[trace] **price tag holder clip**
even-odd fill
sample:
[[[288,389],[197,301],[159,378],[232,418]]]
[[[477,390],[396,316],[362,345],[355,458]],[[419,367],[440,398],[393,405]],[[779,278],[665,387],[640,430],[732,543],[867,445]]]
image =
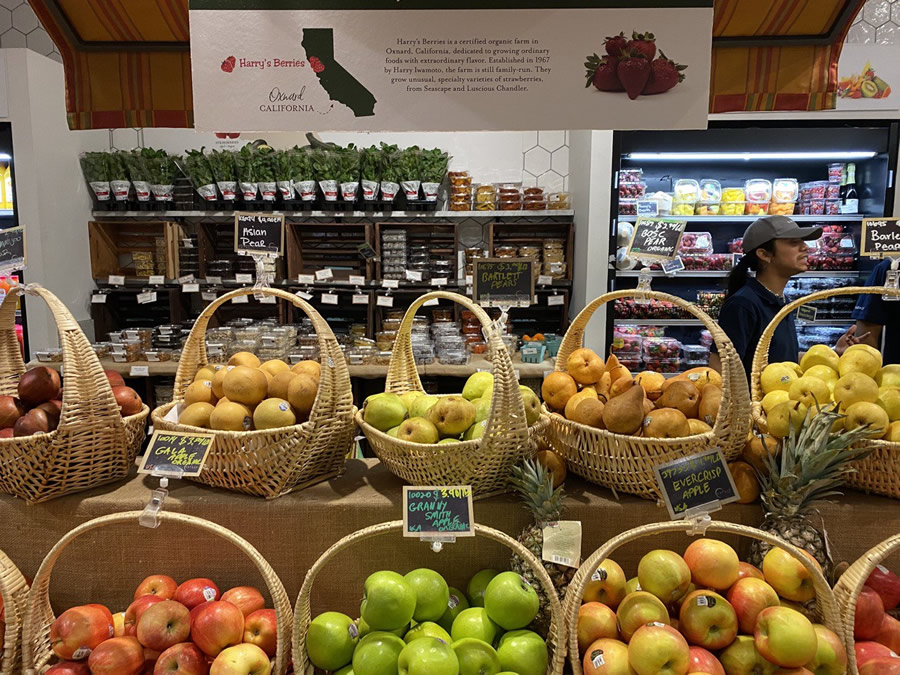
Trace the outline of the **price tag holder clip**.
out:
[[[651,270],[647,265],[641,269],[641,271],[639,275],[635,298],[635,303],[641,305],[645,305],[650,303],[650,299],[644,294],[651,292],[652,275],[650,274]]]

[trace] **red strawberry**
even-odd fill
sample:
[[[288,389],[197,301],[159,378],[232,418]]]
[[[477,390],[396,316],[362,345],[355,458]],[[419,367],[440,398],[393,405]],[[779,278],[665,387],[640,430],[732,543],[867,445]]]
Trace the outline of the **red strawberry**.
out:
[[[608,55],[614,58],[619,58],[621,53],[628,45],[628,41],[623,32],[620,32],[618,35],[607,37],[604,42],[604,46]]]
[[[644,55],[648,61],[652,61],[656,55],[656,48],[655,37],[653,33],[642,34],[633,31],[632,38],[627,44],[627,49],[639,52]]]
[[[609,56],[599,57],[596,53],[591,56],[586,57],[585,66],[587,70],[586,75],[586,88],[593,84],[599,91],[624,91],[624,88],[618,78],[617,73],[617,68],[618,60]]]
[[[630,52],[630,49],[623,53],[623,58],[619,62],[617,66],[617,72],[618,78],[624,87],[630,99],[634,100],[640,95],[649,80],[651,72],[651,68],[650,61],[641,54]]]
[[[664,53],[660,51],[660,56],[651,62],[651,75],[642,93],[648,95],[662,93],[671,89],[677,84],[685,79],[683,72],[687,66],[678,64],[666,57]]]
[[[236,60],[234,56],[230,56],[224,60],[221,65],[221,68],[223,71],[228,73],[233,72],[236,64]]]

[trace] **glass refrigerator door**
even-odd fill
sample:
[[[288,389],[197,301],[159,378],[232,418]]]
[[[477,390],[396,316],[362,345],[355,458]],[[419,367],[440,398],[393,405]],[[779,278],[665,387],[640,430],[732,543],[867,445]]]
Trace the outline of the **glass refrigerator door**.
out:
[[[19,223],[16,209],[15,174],[13,155],[11,123],[3,122],[0,126],[0,230],[17,227]],[[19,300],[20,305],[16,315],[17,331],[24,354],[26,363],[29,359],[25,317],[25,306],[24,299]],[[17,283],[24,283],[23,270],[0,272],[0,299],[4,298],[8,290]]]

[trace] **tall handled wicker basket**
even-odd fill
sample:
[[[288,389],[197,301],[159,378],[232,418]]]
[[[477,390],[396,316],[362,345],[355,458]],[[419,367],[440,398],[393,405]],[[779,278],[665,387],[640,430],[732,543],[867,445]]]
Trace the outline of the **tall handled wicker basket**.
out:
[[[753,421],[757,428],[765,434],[768,430],[766,415],[761,404],[763,396],[760,375],[769,364],[769,350],[774,333],[781,321],[801,306],[819,300],[840,296],[868,294],[900,296],[900,290],[887,288],[861,287],[845,287],[818,291],[789,303],[779,311],[763,332],[755,352],[751,377],[751,392],[752,398],[751,409]],[[900,443],[878,440],[867,440],[865,445],[875,447],[866,458],[854,463],[854,470],[846,475],[846,484],[854,488],[894,498],[900,500]]]
[[[29,590],[26,580],[15,564],[0,550],[0,598],[2,598],[5,624],[2,646],[0,650],[0,675],[18,675],[22,671],[21,658],[21,632],[27,597]]]
[[[408,309],[401,323],[391,357],[386,382],[386,391],[397,394],[416,391],[424,392],[415,363],[411,342],[411,329],[416,311],[431,299],[443,298],[458,303],[474,313],[483,326],[492,356],[494,383],[490,411],[482,438],[448,445],[414,443],[391,437],[365,422],[361,411],[356,418],[377,457],[394,474],[413,485],[471,485],[475,499],[507,492],[512,466],[524,458],[533,456],[536,450],[536,436],[545,422],[543,418],[530,428],[527,424],[522,397],[510,356],[497,331],[493,330],[491,320],[483,309],[464,296],[450,292],[436,291],[418,297]]]
[[[175,381],[173,402],[153,410],[152,418],[155,430],[214,433],[215,439],[201,474],[191,479],[198,482],[271,499],[335,477],[341,473],[354,436],[352,390],[346,361],[330,327],[314,308],[295,295],[281,290],[244,288],[222,295],[205,308],[196,321],[184,346]],[[164,416],[184,400],[184,393],[199,368],[208,364],[205,335],[209,321],[218,307],[234,298],[260,292],[291,302],[309,317],[316,331],[320,348],[321,376],[318,394],[308,420],[301,424],[275,429],[240,432],[208,430],[167,421]]]
[[[556,360],[556,371],[565,371],[568,357],[584,344],[584,331],[589,320],[600,307],[619,298],[637,298],[662,300],[673,304],[697,318],[711,334],[717,346],[722,365],[722,403],[711,432],[675,439],[647,438],[617,434],[574,422],[555,412],[551,414],[547,436],[551,446],[565,458],[569,470],[593,483],[649,499],[661,498],[653,471],[654,466],[706,450],[712,446],[719,446],[727,460],[737,457],[746,441],[749,428],[749,396],[745,372],[731,341],[712,318],[692,304],[676,296],[653,291],[622,290],[608,293],[594,300],[581,311],[566,332]]]
[[[307,573],[294,609],[293,650],[293,660],[295,673],[313,673],[313,667],[307,656],[306,643],[307,632],[312,619],[311,603],[313,587],[317,578],[329,562],[344,550],[365,541],[381,536],[398,536],[403,530],[403,521],[393,521],[365,528],[342,538],[321,555]],[[551,623],[546,640],[550,654],[547,675],[561,675],[565,662],[566,638],[566,626],[557,593],[548,574],[540,561],[520,543],[500,531],[476,524],[475,529],[476,536],[487,538],[504,545],[523,560],[533,571],[551,605]],[[454,546],[461,546],[465,543],[461,538]]]
[[[69,311],[58,298],[46,289],[36,285],[28,285],[27,294],[42,298],[47,304],[57,325],[63,360],[64,383],[61,415],[57,429],[49,433],[0,440],[0,491],[36,503],[123,479],[128,475],[144,437],[145,423],[150,409],[145,405],[139,413],[123,418],[103,369],[90,343]],[[16,292],[9,292],[0,307],[0,394],[15,396],[19,378],[26,371],[15,330]]]
[[[55,565],[66,547],[82,535],[107,526],[125,524],[139,528],[138,521],[143,512],[134,511],[102,516],[83,523],[63,536],[45,557],[37,573],[25,608],[22,635],[23,666],[25,675],[40,675],[54,659],[50,641],[50,627],[55,618],[50,599],[50,579]],[[291,632],[293,623],[292,611],[288,597],[282,583],[272,568],[255,547],[235,533],[213,522],[193,516],[171,512],[162,512],[157,515],[164,527],[186,526],[215,535],[232,544],[252,562],[262,576],[272,600],[277,620],[277,650],[272,671],[273,675],[283,675],[287,672],[290,661]]]

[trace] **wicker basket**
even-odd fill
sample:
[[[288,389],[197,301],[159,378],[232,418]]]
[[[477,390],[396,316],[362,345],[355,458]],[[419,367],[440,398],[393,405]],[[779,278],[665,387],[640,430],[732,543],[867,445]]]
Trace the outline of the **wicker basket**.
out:
[[[556,371],[565,371],[568,356],[583,345],[585,327],[596,310],[605,304],[620,298],[634,297],[667,301],[698,318],[715,340],[722,363],[723,395],[721,407],[711,432],[677,439],[654,439],[618,434],[574,422],[557,413],[551,413],[547,437],[552,447],[565,458],[569,470],[591,482],[648,499],[661,498],[653,470],[654,466],[707,450],[712,446],[719,446],[727,460],[737,457],[746,441],[749,428],[749,396],[744,368],[730,340],[712,318],[694,305],[676,296],[650,291],[623,290],[605,294],[592,302],[580,312],[567,331],[556,360]]]
[[[415,313],[428,300],[442,298],[456,302],[475,313],[484,328],[492,359],[494,380],[492,401],[483,438],[450,445],[418,444],[394,438],[364,422],[362,411],[355,418],[378,458],[394,474],[413,485],[471,485],[474,497],[478,499],[507,492],[512,466],[535,453],[537,435],[546,423],[544,416],[532,428],[527,427],[522,397],[509,354],[498,332],[492,329],[491,319],[483,309],[464,296],[450,292],[434,291],[417,298],[406,312],[397,335],[386,379],[385,391],[400,394],[415,391],[424,392],[414,360],[410,335]]]
[[[62,411],[57,430],[44,434],[0,440],[0,491],[36,503],[123,479],[129,474],[144,437],[145,424],[149,409],[146,404],[138,414],[122,418],[110,385],[90,343],[67,308],[49,291],[37,285],[28,285],[27,294],[40,297],[47,303],[58,327],[65,376]],[[26,371],[15,330],[16,292],[9,292],[0,307],[0,394],[15,396],[19,377]]]
[[[891,537],[869,550],[849,567],[840,577],[834,587],[834,594],[840,610],[844,627],[844,632],[843,636],[847,647],[849,671],[853,675],[859,675],[854,646],[854,622],[857,600],[870,575],[875,569],[879,565],[892,554],[900,551],[900,534]]]
[[[5,629],[2,649],[0,649],[0,675],[18,675],[22,671],[21,660],[21,630],[28,592],[28,588],[26,580],[14,563],[0,550],[0,597],[2,597],[5,619]]]
[[[861,287],[846,287],[816,292],[798,299],[786,305],[776,315],[763,332],[755,352],[751,376],[752,414],[753,422],[761,432],[767,433],[768,429],[765,413],[761,405],[763,395],[760,378],[762,371],[769,365],[768,356],[772,338],[777,327],[783,319],[799,307],[811,302],[837,296],[868,294],[900,296],[900,290],[887,288]],[[900,500],[900,444],[881,440],[866,440],[865,445],[874,449],[867,457],[854,464],[855,471],[849,472],[845,478],[846,484],[851,487]]]
[[[755,528],[721,521],[709,521],[699,528],[693,521],[675,521],[641,526],[621,533],[609,540],[581,564],[568,588],[564,606],[569,642],[569,659],[573,675],[582,675],[583,671],[578,645],[577,628],[578,613],[586,587],[602,562],[613,555],[615,551],[624,545],[642,538],[665,533],[682,532],[692,535],[714,532],[744,536],[782,548],[798,559],[811,575],[816,593],[816,610],[824,625],[841,637],[844,632],[840,611],[831,588],[820,570],[802,550],[783,540]]]
[[[129,524],[139,529],[138,520],[143,512],[133,511],[99,517],[86,522],[70,531],[58,541],[42,561],[27,599],[22,630],[22,658],[25,675],[38,675],[44,672],[54,659],[49,637],[50,627],[55,618],[50,599],[50,578],[54,567],[65,548],[77,538],[84,534],[108,525]],[[291,643],[292,615],[288,597],[282,583],[270,565],[250,543],[231,531],[210,521],[196,517],[172,512],[159,512],[158,517],[162,525],[173,526],[177,525],[188,526],[213,534],[232,544],[251,560],[260,573],[267,586],[276,613],[278,629],[278,646],[272,670],[273,675],[285,675],[290,661],[289,647]]]
[[[152,411],[152,418],[155,430],[214,433],[215,441],[200,475],[190,479],[205,484],[272,499],[332,478],[341,473],[354,436],[352,390],[346,361],[329,326],[315,309],[295,295],[281,290],[244,288],[222,295],[205,308],[196,321],[184,346],[175,379],[173,401]],[[199,368],[208,364],[205,342],[207,325],[217,308],[233,298],[261,292],[292,303],[307,314],[317,333],[322,367],[319,391],[309,419],[304,423],[283,428],[242,432],[212,431],[165,420],[165,415],[184,400],[184,393]]]
[[[308,659],[305,641],[308,628],[312,619],[311,608],[311,598],[314,583],[324,567],[340,552],[358,543],[383,535],[399,535],[403,529],[403,521],[393,521],[359,530],[341,539],[320,556],[307,573],[294,609],[293,648],[294,669],[296,673],[313,673],[313,667]],[[550,656],[547,675],[562,675],[565,662],[566,626],[557,593],[542,563],[529,551],[518,542],[500,531],[476,524],[474,528],[476,535],[490,539],[507,547],[528,564],[539,580],[545,595],[551,603],[551,623],[546,642],[550,650]],[[460,538],[454,546],[465,545]]]

